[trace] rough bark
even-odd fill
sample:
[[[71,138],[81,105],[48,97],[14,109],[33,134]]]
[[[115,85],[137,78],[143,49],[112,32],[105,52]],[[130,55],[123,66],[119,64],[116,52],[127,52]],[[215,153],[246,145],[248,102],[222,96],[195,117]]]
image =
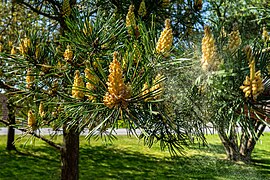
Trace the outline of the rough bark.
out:
[[[242,135],[243,139],[241,137],[242,143],[241,141],[240,153],[242,157],[242,161],[249,162],[251,161],[251,156],[257,142],[257,141],[260,137],[264,131],[266,126],[266,125],[258,121],[255,126],[255,131],[257,134],[257,136],[255,137],[250,136],[252,135]]]
[[[15,113],[14,109],[13,109],[10,107],[8,107],[12,109],[9,109],[8,119],[9,121],[8,131],[7,140],[6,150],[12,151],[10,150],[16,150],[15,143],[14,145],[15,139],[15,130],[13,126],[15,123]]]
[[[67,130],[66,126],[64,126],[63,129],[63,146],[61,149],[61,161],[62,165],[61,172],[61,179],[64,180],[78,180],[79,178],[79,171],[78,167],[79,155],[79,133],[77,132],[76,131],[75,127],[71,129]]]
[[[220,140],[221,140],[225,150],[227,157],[228,160],[237,161],[240,159],[239,149],[237,145],[236,143],[235,145],[235,142],[229,139],[226,134],[223,130],[219,130],[218,134],[220,138]],[[232,135],[233,134],[229,135],[232,136]]]
[[[10,151],[12,150],[16,150],[16,148],[14,144],[15,136],[15,130],[13,126],[15,125],[15,109],[13,103],[8,101],[8,98],[4,95],[0,94],[0,102],[2,106],[2,117],[3,115],[2,121],[8,122],[7,123],[8,130],[7,139],[6,150]]]
[[[252,162],[251,161],[251,156],[254,149],[257,141],[260,137],[265,129],[266,125],[262,124],[259,121],[255,126],[255,131],[257,135],[258,136],[254,137],[251,135],[244,132],[242,132],[240,143],[238,143],[237,139],[237,135],[235,130],[233,127],[229,137],[222,129],[218,130],[218,133],[224,147],[225,151],[227,155],[227,159],[233,161],[242,161],[246,163]]]

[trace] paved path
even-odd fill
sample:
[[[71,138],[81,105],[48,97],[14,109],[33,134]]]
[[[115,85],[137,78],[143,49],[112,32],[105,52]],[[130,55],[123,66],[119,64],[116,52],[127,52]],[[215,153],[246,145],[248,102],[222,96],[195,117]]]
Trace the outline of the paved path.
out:
[[[37,134],[46,135],[54,134],[55,133],[62,134],[62,131],[57,131],[59,132],[54,131],[50,128],[42,128],[37,131]],[[112,132],[114,133],[112,134],[117,135],[127,135],[128,133],[129,132],[125,129],[118,129]],[[0,127],[0,135],[7,135],[8,129],[5,127]],[[18,134],[19,135],[23,133],[23,132],[19,130],[15,130],[15,134]],[[89,131],[87,130],[86,130],[82,132],[81,135],[87,135]],[[141,132],[138,130],[136,130],[136,133],[138,134]],[[108,132],[109,134],[109,131]]]
[[[41,130],[40,128],[38,132],[37,130],[38,135],[40,133],[42,135],[48,135],[53,134],[57,132],[54,131],[50,128],[42,128]],[[118,129],[112,132],[114,133],[112,134],[117,135],[127,135],[128,133],[129,132],[125,129]],[[7,135],[7,131],[8,131],[6,127],[0,127],[0,135]],[[210,127],[205,133],[208,134],[212,134],[217,132],[213,131]],[[89,131],[87,130],[85,130],[85,131],[80,134],[82,135],[87,135]],[[16,130],[15,129],[15,133],[19,135],[20,134],[22,134],[22,131]],[[265,130],[265,132],[270,132],[270,129],[267,127]],[[135,133],[140,134],[140,131],[138,130],[135,131],[137,132]],[[62,134],[62,131],[58,131],[57,133],[59,134]]]

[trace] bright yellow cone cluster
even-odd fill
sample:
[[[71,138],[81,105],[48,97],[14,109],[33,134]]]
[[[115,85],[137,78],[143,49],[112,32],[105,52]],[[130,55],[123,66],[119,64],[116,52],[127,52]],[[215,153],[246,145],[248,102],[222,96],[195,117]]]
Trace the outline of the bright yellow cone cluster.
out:
[[[139,7],[138,14],[142,17],[144,17],[147,13],[145,2],[146,1],[142,0]]]
[[[70,45],[68,45],[63,55],[65,60],[67,61],[71,61],[73,57],[73,53]]]
[[[35,116],[31,110],[29,110],[28,113],[28,126],[33,128],[36,124],[36,120]]]
[[[215,40],[210,30],[210,28],[209,26],[205,26],[204,31],[204,36],[202,40],[202,57],[201,61],[202,69],[206,71],[215,70],[218,66],[220,62],[220,58],[218,54],[216,45],[215,44]]]
[[[225,27],[223,25],[222,28],[221,28],[219,37],[222,38],[228,37],[227,36],[227,32],[226,34]]]
[[[157,53],[167,53],[170,49],[172,45],[173,41],[173,34],[170,24],[170,19],[166,19],[165,22],[165,27],[161,34],[156,46],[156,49]]]
[[[15,46],[12,46],[11,52],[10,53],[11,55],[15,55],[17,53],[16,50]]]
[[[134,5],[130,5],[129,8],[129,10],[126,16],[126,26],[127,28],[131,27],[135,27],[136,25],[136,23],[134,11]]]
[[[39,109],[39,114],[42,118],[45,114],[43,102],[40,102]]]
[[[90,69],[87,68],[84,70],[85,74],[85,78],[89,80],[90,81],[92,82],[87,82],[86,84],[86,88],[91,91],[95,90],[95,86],[94,86],[97,82],[97,77],[96,79],[95,75],[91,74]],[[95,98],[94,96],[87,94],[86,95],[90,101],[94,100]]]
[[[69,0],[64,0],[63,2],[62,9],[62,13],[64,17],[67,16],[69,16],[71,13],[71,9],[70,5]]]
[[[28,88],[28,89],[32,87],[34,79],[34,75],[33,77],[31,69],[29,69],[27,70],[26,81],[26,88]]]
[[[142,90],[142,94],[141,92],[142,96],[147,96],[148,93],[149,95],[150,90],[148,84],[146,83],[148,82],[144,83]],[[145,101],[148,101],[150,99],[146,98],[145,97]]]
[[[241,43],[242,42],[240,33],[238,29],[237,25],[234,25],[233,30],[228,36],[228,43],[227,47],[230,52],[234,52],[235,51],[240,47]]]
[[[253,98],[253,100],[256,100],[259,94],[263,92],[264,88],[264,87],[261,76],[261,72],[259,71],[258,70],[255,74],[255,60],[252,55],[249,63],[250,71],[250,77],[246,76],[246,78],[244,81],[242,86],[240,86],[240,90],[241,88],[245,94],[245,97],[248,98]]]
[[[26,55],[31,44],[31,42],[29,38],[24,38],[21,42],[19,48],[19,50],[22,55]]]
[[[12,47],[13,43],[12,41],[8,41],[8,46],[11,47]]]
[[[264,42],[270,41],[269,40],[269,35],[267,30],[266,27],[263,27],[262,38]]]
[[[37,60],[40,56],[40,49],[41,47],[37,45],[35,51],[35,56]]]
[[[76,69],[75,74],[74,81],[72,89],[72,97],[76,98],[77,99],[83,99],[84,97],[84,93],[82,89],[83,87],[84,89],[84,85],[83,78],[81,76],[79,71],[77,70]]]
[[[110,63],[109,70],[110,74],[109,74],[107,83],[108,87],[108,91],[105,95],[103,101],[105,106],[112,108],[118,105],[123,105],[121,106],[126,107],[127,105],[126,99],[130,98],[131,94],[131,88],[124,84],[123,73],[121,66],[118,60],[117,59],[117,52],[114,52],[113,59],[114,60]]]
[[[146,95],[150,93],[151,92],[155,94],[156,95],[152,98],[155,99],[159,99],[161,94],[162,94],[163,85],[159,82],[162,80],[163,76],[159,74],[158,74],[153,81],[153,83],[154,87],[153,85],[150,89],[147,83],[146,82],[143,86],[141,95],[144,96],[148,96]],[[146,98],[143,100],[147,101],[151,100],[151,98]]]
[[[158,74],[155,78],[153,82],[154,86],[150,88],[151,93],[152,92],[155,92],[156,94],[154,97],[154,99],[158,99],[160,96],[162,92],[163,86],[160,82],[163,78],[164,77],[160,74]]]

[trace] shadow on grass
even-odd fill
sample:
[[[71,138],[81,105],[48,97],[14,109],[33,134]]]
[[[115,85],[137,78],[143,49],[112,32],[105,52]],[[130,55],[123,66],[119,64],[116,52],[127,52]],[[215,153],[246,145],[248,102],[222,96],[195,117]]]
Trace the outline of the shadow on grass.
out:
[[[60,171],[59,154],[55,150],[50,147],[44,146],[32,146],[24,148],[17,148],[21,152],[12,151],[10,152],[6,151],[4,146],[0,146],[0,180],[22,180],[27,179],[31,180],[40,179],[59,179]]]
[[[265,150],[257,150],[255,149],[254,153],[252,155],[252,162],[253,162],[255,167],[259,169],[261,173],[266,174],[268,174],[269,175],[269,179],[270,179],[270,152]]]
[[[80,163],[81,179],[202,179],[215,179],[214,174],[203,173],[209,171],[211,167],[201,167],[201,163],[198,161],[191,160],[191,158],[187,158],[181,157],[172,159],[170,158],[158,158],[154,156],[142,154],[138,152],[117,149],[112,146],[99,146],[95,147],[85,147],[81,149],[81,157],[80,161],[85,163]]]
[[[217,154],[221,152],[222,146],[215,145],[211,145],[211,152],[206,148],[200,148],[197,153],[187,157],[167,158],[157,157],[153,155],[149,155],[138,152],[125,149],[121,149],[114,145],[107,145],[95,146],[83,145],[80,149],[80,180],[97,179],[238,179],[270,179],[268,169],[270,164],[269,160],[254,159],[257,161],[255,166],[242,164],[237,164],[218,158],[214,155],[208,155],[204,153],[206,152]],[[0,180],[22,180],[27,179],[31,180],[40,179],[44,180],[47,179],[51,180],[60,179],[60,154],[50,147],[43,145],[38,146],[28,146],[20,150],[28,155],[20,155],[14,152],[9,153],[5,151],[3,146],[0,146]],[[258,157],[263,153],[267,153],[257,149]]]
[[[250,165],[232,163],[224,159],[218,159],[217,157],[210,155],[193,155],[188,157],[168,158],[160,158],[131,151],[117,149],[113,147],[105,146],[99,146],[95,147],[85,147],[81,149],[81,156],[80,173],[81,179],[238,179],[260,179],[265,179],[270,178],[267,174],[262,174],[263,170],[259,171]],[[223,146],[215,148],[219,149]]]

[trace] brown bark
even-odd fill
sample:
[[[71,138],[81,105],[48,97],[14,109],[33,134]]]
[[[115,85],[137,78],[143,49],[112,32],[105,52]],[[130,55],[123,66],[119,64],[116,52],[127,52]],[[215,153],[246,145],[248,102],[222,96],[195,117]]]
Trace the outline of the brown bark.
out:
[[[80,133],[76,132],[76,128],[74,127],[68,130],[67,129],[66,125],[64,125],[63,130],[63,146],[61,149],[61,160],[62,166],[61,171],[62,169],[61,175],[61,179],[64,180],[78,180],[79,178],[79,171],[78,167],[79,155],[79,134]]]
[[[6,109],[8,112],[8,130],[7,139],[6,150],[10,151],[12,150],[16,150],[15,143],[14,145],[15,139],[15,130],[13,126],[15,125],[15,109],[13,103],[9,102],[6,101],[7,104],[5,104],[7,109]],[[4,102],[2,105],[4,106]],[[3,107],[2,109],[4,109]]]
[[[218,134],[221,140],[224,147],[225,151],[227,155],[227,158],[228,160],[237,161],[240,159],[239,149],[237,145],[236,143],[235,145],[235,141],[230,140],[227,136],[225,132],[223,130],[219,130]],[[232,133],[230,136],[232,137]]]
[[[15,123],[15,117],[14,113],[9,113],[9,120],[10,126],[9,124],[8,128],[7,143],[6,150],[10,151],[12,150],[16,150],[16,148],[14,144],[15,140],[15,130],[13,126]]]
[[[251,161],[251,156],[257,142],[257,141],[260,137],[264,131],[266,125],[265,125],[258,121],[255,126],[255,130],[257,134],[257,137],[253,137],[250,135],[244,135],[244,138],[242,140],[240,149],[240,153],[242,157],[242,161],[249,162]]]
[[[251,156],[254,149],[257,141],[262,134],[266,126],[260,122],[255,123],[255,131],[257,135],[258,136],[254,137],[251,135],[247,134],[243,131],[241,136],[240,143],[241,144],[238,144],[236,131],[235,131],[234,127],[230,133],[229,138],[228,135],[222,130],[224,129],[219,129],[218,132],[220,138],[224,147],[225,151],[227,155],[227,159],[233,161],[242,161],[248,164],[251,160]]]

